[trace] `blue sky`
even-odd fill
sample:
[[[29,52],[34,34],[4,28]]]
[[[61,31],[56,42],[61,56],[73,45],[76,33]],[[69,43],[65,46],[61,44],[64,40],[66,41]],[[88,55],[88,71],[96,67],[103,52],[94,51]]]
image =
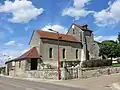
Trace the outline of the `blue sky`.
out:
[[[120,0],[104,0],[104,3],[103,0],[10,0],[4,1],[6,0],[0,0],[0,57],[0,63],[4,63],[4,59],[7,60],[9,55],[12,58],[16,57],[28,50],[29,46],[28,44],[33,31],[33,30],[40,29],[47,31],[48,28],[51,28],[63,33],[67,32],[72,23],[83,24],[88,24],[90,29],[94,30],[95,40],[100,41],[106,40],[109,39],[116,40],[118,32],[120,32],[120,12],[119,8],[120,4]],[[3,56],[5,55],[3,54],[7,55],[7,56]]]

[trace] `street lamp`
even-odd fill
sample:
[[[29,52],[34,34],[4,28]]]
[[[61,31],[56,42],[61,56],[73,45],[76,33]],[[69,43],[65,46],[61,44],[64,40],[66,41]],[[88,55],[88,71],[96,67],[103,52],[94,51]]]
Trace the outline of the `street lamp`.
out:
[[[59,43],[60,37],[59,36],[59,32],[56,31],[52,29],[47,29],[53,32],[57,33],[58,41],[58,80],[60,80],[60,56]]]

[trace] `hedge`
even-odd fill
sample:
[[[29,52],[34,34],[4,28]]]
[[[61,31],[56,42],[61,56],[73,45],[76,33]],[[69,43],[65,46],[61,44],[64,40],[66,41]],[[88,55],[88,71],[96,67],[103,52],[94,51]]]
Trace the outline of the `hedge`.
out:
[[[86,60],[88,61],[83,61],[82,66],[84,68],[96,67],[107,66],[112,66],[112,60]]]

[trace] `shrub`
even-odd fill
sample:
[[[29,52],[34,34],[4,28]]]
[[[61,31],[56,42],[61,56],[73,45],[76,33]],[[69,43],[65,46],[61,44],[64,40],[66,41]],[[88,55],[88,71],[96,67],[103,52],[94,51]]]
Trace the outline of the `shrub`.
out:
[[[88,61],[83,61],[82,66],[82,67],[86,68],[95,67],[107,66],[111,66],[112,64],[112,60],[86,60]]]

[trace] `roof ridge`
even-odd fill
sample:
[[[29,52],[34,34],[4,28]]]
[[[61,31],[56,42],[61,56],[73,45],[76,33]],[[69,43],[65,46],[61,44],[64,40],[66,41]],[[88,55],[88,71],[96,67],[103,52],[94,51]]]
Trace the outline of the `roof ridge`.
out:
[[[87,28],[88,29],[83,28],[84,25],[77,24],[73,24],[75,25],[80,28],[80,29],[85,30],[92,32],[94,32],[90,29],[89,29],[88,25]]]
[[[40,30],[35,30],[37,31],[50,33],[57,34],[54,32],[52,32]],[[61,35],[71,36],[75,37],[72,35],[64,34],[62,33],[58,33]]]

